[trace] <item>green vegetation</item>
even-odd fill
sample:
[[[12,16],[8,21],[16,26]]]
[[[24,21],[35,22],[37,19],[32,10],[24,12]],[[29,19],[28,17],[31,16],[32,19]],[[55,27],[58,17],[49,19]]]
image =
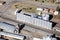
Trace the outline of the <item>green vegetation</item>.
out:
[[[58,5],[56,9],[60,14],[60,7]]]
[[[13,8],[18,9],[22,9],[24,11],[28,12],[35,13],[36,9],[36,7],[32,5],[20,3],[15,3],[17,4],[13,4]]]

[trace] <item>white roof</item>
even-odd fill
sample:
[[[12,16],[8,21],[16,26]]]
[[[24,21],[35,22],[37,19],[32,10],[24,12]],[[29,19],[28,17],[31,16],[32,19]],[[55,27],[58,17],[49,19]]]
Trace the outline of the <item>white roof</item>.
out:
[[[16,26],[11,25],[1,22],[0,23],[0,28],[3,29],[5,30],[3,31],[5,31],[13,33],[16,28],[14,27]]]
[[[24,38],[24,36],[20,35],[7,32],[0,32],[0,35],[4,35],[5,36],[14,38],[23,40]]]
[[[36,8],[38,9],[36,10],[43,11],[43,9],[41,8]]]
[[[55,10],[54,15],[58,15],[58,13],[60,12],[56,11]]]

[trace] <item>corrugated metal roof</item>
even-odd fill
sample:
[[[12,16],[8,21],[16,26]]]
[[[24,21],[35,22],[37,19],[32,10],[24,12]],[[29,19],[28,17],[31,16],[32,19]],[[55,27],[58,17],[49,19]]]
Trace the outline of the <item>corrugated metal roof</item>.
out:
[[[3,29],[5,30],[3,31],[12,32],[13,33],[16,28],[14,28],[16,27],[11,25],[1,22],[0,23],[0,28]]]
[[[6,32],[0,32],[0,35],[4,35],[5,36],[14,38],[23,40],[25,36],[12,33]]]

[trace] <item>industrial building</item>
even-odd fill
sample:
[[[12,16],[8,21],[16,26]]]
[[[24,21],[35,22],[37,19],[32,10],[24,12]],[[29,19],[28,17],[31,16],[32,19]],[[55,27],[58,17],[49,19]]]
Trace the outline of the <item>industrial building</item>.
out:
[[[32,15],[27,13],[21,12],[20,13],[16,13],[17,15],[17,19],[18,21],[22,21],[22,22],[34,25],[44,28],[49,29],[51,30],[53,25],[53,23],[49,21],[44,21],[47,20],[49,20],[49,16],[48,14],[46,18],[47,19],[43,20],[45,17],[46,16],[42,17],[42,19],[38,17],[37,15],[33,16],[35,14]],[[48,25],[47,26],[47,24],[48,24]]]
[[[18,31],[18,28],[17,30],[15,26],[5,22],[0,22],[0,29],[3,29],[3,31],[14,33],[15,33],[15,30],[17,35]]]
[[[7,0],[3,2],[0,2],[0,40],[60,40],[60,14],[59,13],[56,9],[57,5],[60,6],[58,3],[60,3],[60,1],[58,0],[29,0],[31,1],[27,0]],[[32,12],[30,12],[31,9]],[[2,1],[4,0],[0,0]],[[59,17],[57,17],[58,15]]]
[[[18,29],[13,25],[5,22],[0,22],[0,37],[1,35],[5,36],[18,39],[23,40],[25,39],[25,36],[23,35],[19,35]],[[6,39],[2,39],[0,40],[4,40]]]
[[[6,32],[0,32],[0,35],[4,35],[5,36],[14,38],[22,40],[26,39],[25,38],[25,36],[12,33]]]

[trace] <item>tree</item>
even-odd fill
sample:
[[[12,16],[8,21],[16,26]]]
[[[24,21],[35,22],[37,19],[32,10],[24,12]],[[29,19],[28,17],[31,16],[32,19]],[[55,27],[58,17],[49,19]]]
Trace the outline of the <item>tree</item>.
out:
[[[60,14],[60,7],[58,5],[56,9]]]

